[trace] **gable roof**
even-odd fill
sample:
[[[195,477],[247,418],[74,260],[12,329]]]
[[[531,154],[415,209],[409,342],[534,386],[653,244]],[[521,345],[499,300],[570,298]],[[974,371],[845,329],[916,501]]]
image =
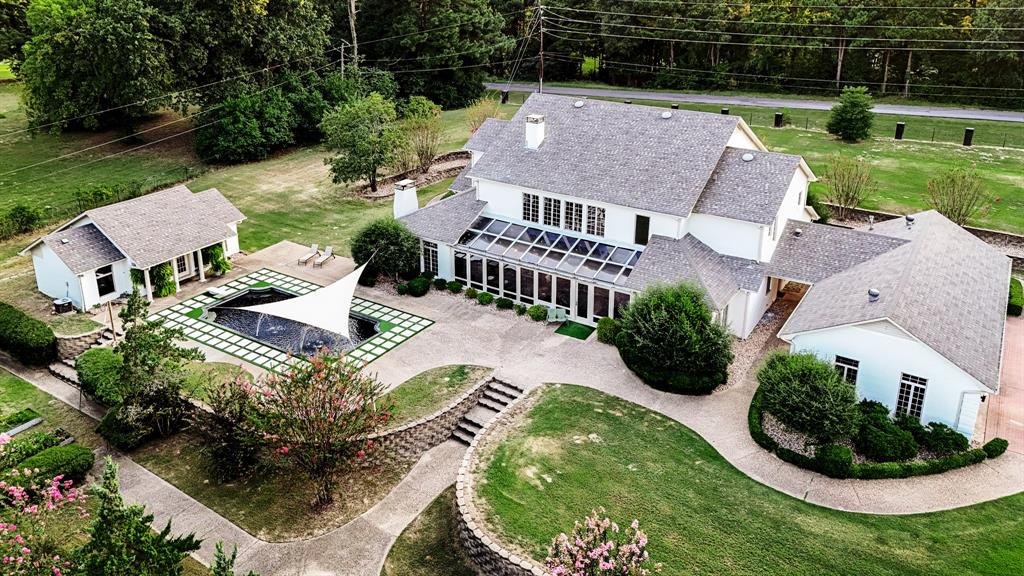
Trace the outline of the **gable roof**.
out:
[[[687,281],[705,290],[708,299],[715,309],[723,309],[741,286],[733,271],[741,266],[731,261],[739,259],[721,255],[688,233],[681,240],[653,234],[624,286],[638,291],[655,284],[671,284]]]
[[[718,162],[707,184],[694,207],[694,212],[768,225],[774,221],[789,189],[793,177],[801,162],[800,156],[733,148],[726,148]],[[742,159],[749,154],[751,158],[748,162]]]
[[[875,233],[822,224],[788,220],[767,269],[769,276],[809,284],[814,284],[837,273],[905,244],[907,240]],[[795,234],[799,229],[800,235]]]
[[[474,190],[467,190],[406,215],[398,219],[415,235],[421,238],[448,244],[455,244],[461,236],[480,215],[487,203],[476,199]]]
[[[471,136],[463,148],[480,152],[486,151],[508,125],[510,121],[493,118],[487,118],[477,129]]]
[[[910,239],[907,243],[814,284],[780,331],[780,336],[883,319],[889,320],[958,366],[993,391],[998,390],[1005,317],[1006,295],[1010,272],[1010,259],[933,210],[915,215],[916,223],[909,231],[901,220],[887,226],[876,225],[875,232],[887,232]],[[868,288],[878,289],[881,295],[876,302],[870,302],[867,295]]]
[[[136,198],[88,210],[59,228],[57,232],[63,231],[86,218],[123,254],[131,260],[133,266],[143,269],[169,261],[177,256],[215,244],[236,234],[229,225],[244,220],[245,216],[214,188],[194,195],[185,184],[144,195]],[[26,253],[44,239],[40,238],[20,252]]]
[[[672,109],[670,118],[662,118],[665,109],[586,99],[581,107],[575,108],[575,98],[545,94],[532,94],[508,124],[489,123],[497,133],[488,136],[487,150],[469,171],[469,176],[596,201],[680,216],[689,216],[740,121],[738,117]],[[537,150],[525,147],[525,117],[532,114],[545,116],[545,138]],[[484,146],[473,141],[472,146]]]
[[[125,258],[124,254],[98,229],[92,224],[87,224],[80,226],[54,232],[41,239],[74,274],[79,274],[111,264]]]

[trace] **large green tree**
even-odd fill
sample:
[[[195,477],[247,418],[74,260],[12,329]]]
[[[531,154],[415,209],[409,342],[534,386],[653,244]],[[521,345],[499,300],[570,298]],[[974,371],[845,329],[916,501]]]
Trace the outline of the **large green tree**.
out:
[[[330,167],[335,182],[350,182],[362,179],[368,180],[371,190],[376,192],[379,169],[393,163],[406,138],[399,123],[394,103],[373,92],[368,97],[357,99],[336,108],[324,116],[321,128],[326,138],[328,149],[336,155],[325,160]]]
[[[496,54],[511,53],[512,43],[502,33],[504,22],[486,0],[438,0],[430,2],[407,0],[383,0],[363,4],[359,20],[361,47],[368,64],[386,67],[398,76],[401,95],[419,94],[425,96],[445,108],[462,107],[481,96],[487,73],[486,66]]]
[[[154,111],[161,101],[157,97],[167,92],[174,80],[166,41],[154,34],[153,29],[165,16],[142,0],[35,0],[29,4],[26,15],[32,38],[24,45],[24,60],[19,71],[25,82],[24,97],[30,123],[37,126],[47,124],[95,129],[111,126],[127,126]]]
[[[22,47],[30,36],[26,13],[29,2],[28,0],[0,0],[0,61],[12,60],[17,68],[22,56]]]

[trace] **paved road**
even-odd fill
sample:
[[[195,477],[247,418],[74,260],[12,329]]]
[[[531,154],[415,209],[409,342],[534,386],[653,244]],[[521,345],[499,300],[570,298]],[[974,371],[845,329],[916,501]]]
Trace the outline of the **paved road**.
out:
[[[545,85],[545,93],[637,100],[641,99],[773,108],[784,108],[829,110],[835,101],[715,95],[596,88],[564,87]],[[986,120],[1016,122],[1024,123],[1024,112],[955,108],[932,106],[922,106],[879,104],[872,109],[877,113],[910,116],[940,117],[973,120]],[[526,83],[516,83],[511,86],[511,91],[522,92],[533,92],[537,90],[536,84]],[[502,90],[506,85],[499,83],[487,83],[489,89]]]

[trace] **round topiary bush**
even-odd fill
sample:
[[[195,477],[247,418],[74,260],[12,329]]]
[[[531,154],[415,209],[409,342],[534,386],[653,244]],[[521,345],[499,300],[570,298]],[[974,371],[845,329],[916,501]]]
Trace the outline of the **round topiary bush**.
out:
[[[732,337],[722,325],[713,319],[701,290],[685,284],[674,286],[657,286],[646,290],[633,300],[623,311],[616,340],[620,355],[627,366],[650,386],[668,391],[692,394],[707,394],[727,381],[727,369],[733,358],[731,350]]]
[[[477,295],[477,302],[481,305],[487,306],[493,303],[495,299],[493,295],[486,292],[482,292]]]
[[[75,366],[82,391],[94,397],[102,403],[108,406],[118,405],[124,398],[120,386],[120,373],[123,363],[122,356],[110,348],[100,347],[88,350],[76,359]]]
[[[479,293],[476,289],[475,289],[471,287],[466,289],[464,293],[467,299],[476,299]]]
[[[539,322],[547,321],[548,311],[548,306],[540,304],[530,306],[527,310],[527,315],[533,320]]]
[[[517,316],[524,316],[527,312],[527,306],[520,304],[515,304],[513,307],[514,311]]]
[[[772,352],[766,359],[757,374],[759,389],[763,391],[764,409],[788,426],[813,437],[820,442],[833,442],[851,437],[856,431],[859,418],[854,388],[843,379],[830,364],[809,353],[790,354],[786,352]]]
[[[495,302],[496,308],[503,310],[508,310],[513,308],[514,302],[510,299],[501,297],[496,299]]]
[[[447,288],[451,293],[456,294],[461,293],[464,287],[462,283],[454,280],[447,283]]]
[[[420,297],[425,295],[429,291],[431,283],[430,280],[423,276],[422,276],[411,279],[408,283],[408,294],[415,297]]]
[[[89,448],[75,444],[64,446],[55,446],[44,450],[18,464],[19,469],[39,470],[30,476],[9,476],[8,482],[13,485],[26,486],[61,475],[80,484],[94,464],[95,456]]]
[[[441,278],[436,278],[432,281],[436,290],[446,290],[448,283],[445,279]]]
[[[392,218],[383,218],[373,221],[356,233],[351,242],[351,254],[357,266],[370,262],[361,278],[375,277],[379,274],[384,274],[394,278],[405,277],[418,271],[419,267],[420,245],[419,240],[408,230],[404,224]]]
[[[409,285],[405,283],[400,283],[395,286],[398,295],[405,295],[409,293]]]

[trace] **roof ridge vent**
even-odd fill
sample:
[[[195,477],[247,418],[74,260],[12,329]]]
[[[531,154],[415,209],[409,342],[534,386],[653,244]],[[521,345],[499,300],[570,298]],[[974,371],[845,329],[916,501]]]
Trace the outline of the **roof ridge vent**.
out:
[[[879,290],[874,288],[868,288],[868,302],[875,302],[879,300],[881,294]]]
[[[801,237],[803,233],[803,230],[800,228],[796,228],[794,231],[794,236],[797,237]]]
[[[741,157],[742,161],[747,162],[754,160],[754,156],[752,153],[746,152],[748,153],[744,153]]]
[[[661,113],[660,117],[663,119],[669,119],[673,116],[671,111],[665,111]]]

